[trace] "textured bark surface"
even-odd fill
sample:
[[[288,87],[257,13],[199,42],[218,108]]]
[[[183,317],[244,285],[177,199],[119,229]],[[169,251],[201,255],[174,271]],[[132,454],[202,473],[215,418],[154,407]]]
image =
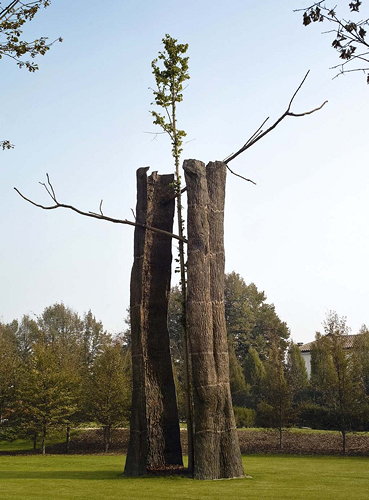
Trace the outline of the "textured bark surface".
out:
[[[168,296],[170,287],[171,266],[172,258],[170,237],[136,227],[134,238],[134,262],[131,275],[131,306],[132,372],[133,384],[130,438],[125,469],[125,474],[135,476],[144,474],[151,469],[162,468],[168,465],[182,465],[182,458],[179,425],[175,389],[170,355],[167,322]],[[173,175],[159,175],[155,172],[147,178],[147,168],[142,168],[137,170],[137,196],[136,221],[171,232],[173,228],[174,204]]]
[[[228,349],[224,307],[224,212],[226,165],[221,162],[210,162],[206,168],[202,162],[195,160],[185,160],[184,165],[188,199],[188,270],[187,293],[187,323],[192,371],[193,410],[194,424],[194,477],[198,479],[214,479],[238,477],[244,476],[230,393]]]

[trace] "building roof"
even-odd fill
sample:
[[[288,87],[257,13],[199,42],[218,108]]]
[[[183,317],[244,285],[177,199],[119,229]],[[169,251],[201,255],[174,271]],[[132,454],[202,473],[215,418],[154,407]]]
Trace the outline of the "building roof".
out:
[[[346,349],[351,349],[354,345],[354,340],[360,336],[360,334],[355,334],[357,335],[344,335],[342,336],[343,340],[343,348]],[[313,341],[308,343],[300,345],[299,344],[299,348],[301,352],[309,352],[313,349],[312,348],[316,341]]]

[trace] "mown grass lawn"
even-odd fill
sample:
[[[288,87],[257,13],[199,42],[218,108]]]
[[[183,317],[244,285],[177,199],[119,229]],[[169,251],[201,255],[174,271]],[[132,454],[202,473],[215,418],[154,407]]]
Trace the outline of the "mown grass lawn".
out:
[[[332,499],[369,499],[369,458],[353,457],[342,458],[338,457],[256,456],[244,457],[245,470],[253,478],[245,479],[214,481],[196,481],[182,477],[122,478],[121,473],[124,461],[122,456],[114,455],[51,455],[43,457],[37,455],[21,456],[0,456],[0,499],[7,499],[111,499],[194,499]]]

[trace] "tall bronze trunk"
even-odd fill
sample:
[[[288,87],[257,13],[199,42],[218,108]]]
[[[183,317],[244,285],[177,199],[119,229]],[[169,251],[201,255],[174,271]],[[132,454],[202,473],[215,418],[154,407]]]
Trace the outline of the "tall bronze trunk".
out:
[[[167,323],[168,297],[170,288],[171,266],[172,258],[170,237],[141,228],[136,226],[134,238],[134,260],[131,277],[131,307],[132,363],[133,385],[130,439],[125,469],[125,474],[135,476],[145,474],[149,469],[162,468],[168,465],[182,465],[182,459],[179,424],[175,390],[169,346]],[[155,172],[147,178],[147,168],[142,168],[137,170],[137,199],[136,218],[137,222],[172,232],[174,212],[174,175],[159,175]]]
[[[201,161],[187,159],[184,163],[188,201],[188,265],[187,298],[187,323],[192,371],[193,411],[194,417],[194,477],[198,479],[214,479],[240,477],[244,475],[232,406],[229,379],[229,362],[224,304],[224,212],[226,165],[221,162],[210,162],[206,167]]]

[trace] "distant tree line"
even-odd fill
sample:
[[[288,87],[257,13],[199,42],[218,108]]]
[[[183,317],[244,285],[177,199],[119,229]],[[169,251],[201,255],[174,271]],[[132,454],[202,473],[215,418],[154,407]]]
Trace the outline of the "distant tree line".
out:
[[[34,319],[24,315],[20,321],[0,325],[0,440],[11,440],[19,438],[33,439],[35,449],[38,442],[44,454],[46,438],[56,429],[64,428],[66,433],[66,451],[68,451],[71,428],[89,422],[103,426],[105,451],[109,448],[112,427],[126,425],[129,411],[130,399],[130,356],[121,339],[108,334],[90,311],[82,317],[61,303],[46,308],[42,314]]]
[[[260,292],[253,283],[247,285],[239,274],[233,272],[225,276],[225,303],[229,346],[231,389],[237,425],[241,427],[269,427],[278,429],[281,449],[283,445],[283,429],[293,426],[340,430],[342,437],[342,448],[345,452],[347,431],[369,430],[369,331],[363,326],[351,349],[346,350],[345,337],[349,332],[345,318],[341,318],[334,312],[329,313],[324,324],[324,335],[317,334],[311,353],[311,375],[310,380],[298,345],[290,341],[290,332],[286,324],[278,317],[273,304],[268,304],[264,292]],[[169,326],[180,410],[180,414],[184,417],[183,352],[180,317],[180,291],[173,288],[170,301]]]
[[[349,330],[344,319],[331,311],[324,323],[324,334],[317,334],[311,350],[311,376],[309,380],[299,346],[290,341],[290,332],[286,324],[277,315],[274,305],[268,303],[265,295],[252,283],[247,285],[240,275],[233,272],[226,275],[225,290],[231,389],[237,425],[241,427],[267,427],[279,430],[280,447],[283,448],[283,429],[293,426],[340,430],[342,437],[342,450],[346,449],[346,432],[358,430],[369,430],[369,330],[363,325],[350,350],[346,349],[345,337]],[[28,316],[8,324],[0,324],[0,440],[23,438],[32,439],[45,453],[45,439],[57,429],[65,431],[66,451],[68,451],[71,428],[83,425],[100,425],[103,429],[105,451],[109,449],[112,427],[127,426],[129,420],[131,377],[129,329],[121,336],[111,336],[90,311],[82,317],[62,304],[55,304],[46,308],[41,315],[32,319]],[[169,329],[180,418],[184,421],[186,417],[186,403],[180,290],[175,287],[170,294]]]

